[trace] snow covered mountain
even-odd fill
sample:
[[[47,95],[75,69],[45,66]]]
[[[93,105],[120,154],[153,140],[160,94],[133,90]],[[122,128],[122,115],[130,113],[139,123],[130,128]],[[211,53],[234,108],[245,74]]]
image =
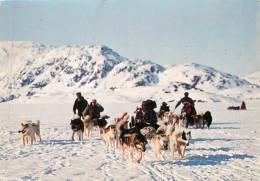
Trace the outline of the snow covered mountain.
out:
[[[260,85],[260,72],[255,72],[255,73],[245,76],[244,79],[245,79],[251,83],[255,84]]]
[[[131,60],[122,56],[107,46],[63,46],[57,47],[28,42],[0,42],[0,61],[1,65],[0,82],[0,103],[17,98],[31,98],[55,95],[69,95],[79,90],[93,94],[97,92],[121,91],[125,96],[134,92],[124,90],[131,90],[136,91],[146,87],[150,89],[150,96],[157,98],[155,94],[159,92],[162,94],[168,94],[172,92],[194,91],[206,93],[213,97],[220,96],[228,96],[227,90],[236,88],[251,89],[255,89],[259,90],[259,86],[253,84],[234,75],[218,71],[213,68],[193,63],[191,64],[182,64],[165,67],[146,60]],[[220,93],[225,90],[224,94]],[[141,94],[146,95],[147,92]]]
[[[176,91],[179,86],[181,86],[187,89],[187,90],[192,89],[197,89],[206,91],[215,92],[221,90],[233,88],[238,87],[258,87],[253,85],[247,81],[243,79],[241,79],[237,76],[222,72],[215,69],[211,67],[209,67],[194,63],[191,64],[182,64],[174,65],[166,69],[160,76],[160,82],[169,85],[176,87]],[[168,78],[171,77],[171,79]]]
[[[122,62],[114,67],[114,68],[108,75],[105,81],[104,82],[107,88],[114,89],[128,87],[133,87],[148,86],[153,85],[158,83],[159,81],[158,75],[165,70],[163,67],[150,61],[135,60],[133,61],[126,61]]]
[[[106,77],[108,72],[112,70],[115,65],[121,62],[125,59],[109,48],[105,46],[91,46],[87,47],[85,46],[77,47],[79,46],[72,47],[68,46],[64,47],[47,47],[43,45],[28,43],[20,43],[20,42],[11,46],[11,43],[6,43],[6,46],[2,45],[1,48],[2,52],[7,52],[2,56],[0,60],[4,62],[9,58],[9,62],[13,61],[13,64],[9,63],[9,66],[13,66],[14,71],[5,73],[0,79],[1,85],[1,89],[7,91],[6,88],[11,89],[16,91],[18,94],[11,97],[24,96],[31,96],[40,90],[53,86],[50,85],[62,85],[63,88],[70,87],[82,87],[80,86],[96,87],[98,83],[102,78]]]

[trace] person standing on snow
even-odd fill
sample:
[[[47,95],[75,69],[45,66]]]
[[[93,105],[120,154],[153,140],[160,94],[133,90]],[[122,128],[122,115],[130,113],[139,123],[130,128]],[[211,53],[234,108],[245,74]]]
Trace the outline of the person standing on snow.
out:
[[[78,116],[81,118],[83,115],[82,114],[84,110],[88,105],[87,99],[86,101],[83,96],[82,96],[80,92],[77,92],[76,95],[77,98],[76,99],[73,106],[73,111],[75,115],[77,111]]]
[[[88,117],[87,119],[89,119],[93,121],[94,121],[95,124],[97,124],[97,122],[100,117],[100,113],[104,111],[104,109],[101,105],[97,103],[96,99],[93,99],[89,105],[87,106],[83,112],[83,117],[85,117],[83,118]]]
[[[170,108],[167,104],[166,102],[163,102],[160,108],[159,115],[157,115],[161,118],[165,112],[170,112]]]
[[[151,100],[148,99],[148,100],[142,102],[142,109],[144,114],[143,115],[143,121],[149,124],[157,130],[159,127],[159,125],[157,123],[158,121],[156,113],[154,110],[157,106],[155,101]]]
[[[131,121],[129,125],[130,129],[131,128],[137,124],[135,123],[143,122],[143,115],[144,117],[143,112],[141,107],[137,107],[135,111],[134,110],[135,116],[136,117],[132,116],[131,119]]]
[[[175,109],[181,104],[185,105],[183,104],[185,103],[189,103],[193,108],[195,104],[194,103],[193,98],[192,100],[189,96],[189,94],[190,93],[186,92],[185,91],[184,96],[180,101],[178,101],[175,107]]]
[[[181,104],[183,104],[183,107],[181,113],[184,113],[185,111],[187,120],[185,127],[186,127],[187,129],[188,125],[193,125],[194,123],[194,117],[196,114],[195,106],[194,106],[195,104],[193,100],[189,97],[189,93],[185,91],[184,96],[180,101],[178,101],[175,107],[175,109]]]
[[[246,110],[247,109],[246,106],[245,101],[242,101],[240,109],[242,110]]]

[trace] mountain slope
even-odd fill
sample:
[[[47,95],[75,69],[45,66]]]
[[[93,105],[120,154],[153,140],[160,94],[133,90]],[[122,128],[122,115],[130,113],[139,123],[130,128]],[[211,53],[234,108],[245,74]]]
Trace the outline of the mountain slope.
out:
[[[187,90],[192,89],[196,89],[209,91],[213,92],[217,91],[231,88],[238,87],[253,86],[248,81],[241,79],[237,76],[222,72],[215,69],[211,67],[209,67],[194,63],[190,63],[192,64],[180,64],[169,67],[160,75],[160,82],[161,84],[172,85],[172,86],[177,88],[177,87],[181,86],[187,89]]]
[[[244,79],[245,79],[251,83],[255,84],[260,85],[260,72],[255,72],[255,73],[245,76]]]
[[[25,96],[32,96],[40,90],[45,89],[48,91],[48,87],[53,88],[50,84],[62,85],[63,88],[70,87],[79,87],[83,86],[92,87],[96,87],[99,81],[101,81],[113,68],[117,64],[126,60],[111,49],[105,46],[95,46],[69,47],[71,46],[63,47],[51,47],[45,48],[37,54],[32,53],[30,56],[30,51],[35,53],[35,47],[45,47],[37,44],[31,44],[25,43],[25,45],[18,43],[13,49],[9,49],[11,55],[11,61],[16,62],[20,59],[20,63],[13,68],[15,71],[3,74],[0,80],[0,85],[3,92],[6,93],[6,89],[11,87],[18,95]],[[11,47],[8,43],[6,47]],[[5,54],[1,60],[5,58]],[[1,49],[4,49],[2,44]]]
[[[169,97],[169,93],[178,92],[180,97],[184,91],[193,91],[198,98],[203,93],[206,100],[212,100],[229,98],[241,98],[241,93],[230,96],[229,89],[234,89],[243,90],[254,89],[259,90],[259,86],[253,84],[237,76],[219,71],[213,68],[193,63],[174,65],[166,68],[152,62],[144,60],[131,60],[122,56],[107,46],[63,46],[57,47],[28,42],[0,42],[0,61],[1,65],[0,82],[0,102],[8,101],[17,98],[37,98],[45,96],[70,95],[79,90],[92,95],[99,93],[105,95],[112,90],[111,96],[126,96],[135,97],[141,88],[148,87],[149,89],[139,93],[139,99],[146,97],[158,98]]]
[[[165,70],[162,66],[159,65],[149,61],[136,60],[134,61],[128,61],[120,62],[122,63],[116,65],[113,70],[109,73],[105,81],[104,82],[106,87],[114,89],[126,87],[133,87],[148,86],[153,85],[158,83],[159,81],[158,75]]]

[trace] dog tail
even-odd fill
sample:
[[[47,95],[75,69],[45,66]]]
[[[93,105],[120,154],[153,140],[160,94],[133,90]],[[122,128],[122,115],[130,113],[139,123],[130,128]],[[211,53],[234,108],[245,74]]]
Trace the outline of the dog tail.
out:
[[[124,112],[121,117],[121,119],[124,119],[127,115],[128,117],[128,113],[126,112]]]
[[[118,123],[117,121],[116,128],[117,132],[118,131],[122,130],[124,125],[128,122],[129,117],[128,113],[124,113],[122,117]]]

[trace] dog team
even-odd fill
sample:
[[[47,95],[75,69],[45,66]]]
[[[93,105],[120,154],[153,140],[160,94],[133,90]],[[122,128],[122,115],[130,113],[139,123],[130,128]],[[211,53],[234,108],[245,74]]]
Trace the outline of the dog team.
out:
[[[147,143],[149,144],[156,157],[160,159],[164,159],[164,152],[169,149],[173,156],[176,150],[180,159],[184,158],[186,148],[189,144],[191,137],[191,132],[186,132],[185,129],[189,126],[194,126],[197,128],[204,128],[204,124],[209,128],[212,121],[211,113],[208,111],[203,114],[197,115],[194,106],[194,101],[188,97],[188,93],[186,92],[184,97],[177,103],[175,109],[182,103],[184,105],[180,115],[174,114],[171,112],[169,107],[164,101],[158,113],[154,110],[157,106],[155,101],[151,100],[143,101],[141,107],[136,107],[135,116],[130,117],[130,115],[126,112],[113,120],[107,121],[110,117],[106,115],[100,116],[104,109],[94,98],[88,105],[87,99],[86,101],[79,91],[76,95],[77,97],[74,104],[73,109],[74,114],[78,113],[78,118],[71,120],[72,140],[74,140],[75,133],[77,135],[79,140],[83,140],[84,135],[89,138],[94,128],[98,128],[100,137],[101,136],[106,144],[107,149],[113,149],[118,148],[123,160],[126,151],[128,151],[130,161],[134,162],[134,152],[137,152],[137,160],[138,164],[142,160],[143,154],[146,150]],[[40,129],[40,120],[35,123],[30,121],[21,122],[21,128],[18,132],[22,134],[22,141],[23,145],[28,144],[33,144],[36,140],[36,136],[38,136],[41,142]]]

